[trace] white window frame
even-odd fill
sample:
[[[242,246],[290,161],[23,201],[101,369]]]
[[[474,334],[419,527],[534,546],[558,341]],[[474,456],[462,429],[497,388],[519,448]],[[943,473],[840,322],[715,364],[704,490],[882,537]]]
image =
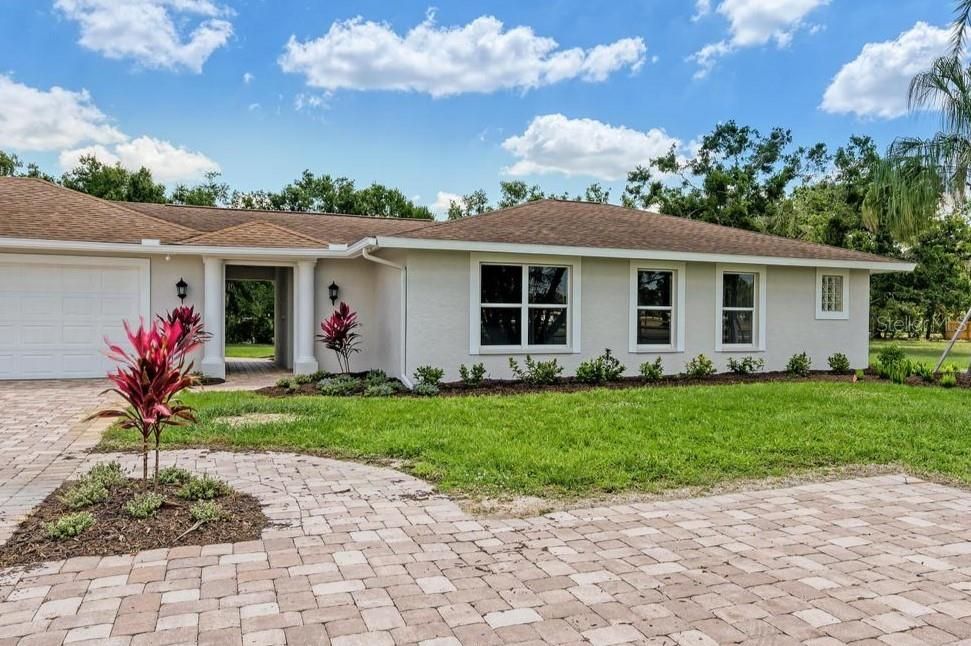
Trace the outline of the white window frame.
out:
[[[685,338],[686,264],[681,262],[630,261],[629,314],[629,353],[661,353],[684,352]],[[672,273],[672,304],[670,308],[641,307],[638,304],[638,271],[659,271]],[[640,309],[670,310],[672,318],[671,326],[672,340],[671,344],[639,344],[637,340],[638,326],[638,313]]]
[[[715,352],[764,352],[766,348],[766,332],[767,292],[766,269],[765,265],[741,265],[717,264],[715,274]],[[722,335],[723,304],[724,288],[723,282],[725,273],[729,274],[742,273],[755,274],[756,280],[756,292],[754,300],[755,309],[753,320],[755,327],[753,331],[753,344],[732,344],[724,343]]]
[[[572,354],[580,352],[580,343],[581,267],[581,258],[570,257],[499,254],[470,254],[470,282],[469,339],[470,355],[510,354],[519,355],[528,354]],[[518,345],[488,346],[481,344],[481,265],[502,265],[521,266],[523,285],[521,309],[521,336],[523,343]],[[528,266],[550,266],[567,268],[568,274],[567,329],[567,342],[563,345],[528,345],[528,310],[532,308],[544,308],[548,306],[537,304],[531,306],[528,302]],[[504,306],[500,304],[485,303],[485,307]]]
[[[850,274],[849,270],[841,269],[817,268],[816,272],[815,291],[815,318],[821,320],[845,320],[849,318],[849,286]],[[843,307],[841,311],[823,311],[823,280],[824,276],[838,276],[842,278],[842,305]]]

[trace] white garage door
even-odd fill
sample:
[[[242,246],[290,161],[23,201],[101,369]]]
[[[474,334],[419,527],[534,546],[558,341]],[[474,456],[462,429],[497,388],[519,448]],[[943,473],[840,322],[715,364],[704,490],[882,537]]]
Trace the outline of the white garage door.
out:
[[[125,340],[122,321],[137,323],[140,316],[147,318],[149,311],[149,260],[132,259],[0,254],[0,379],[72,378],[103,377],[112,364],[104,355],[104,337],[117,341]]]

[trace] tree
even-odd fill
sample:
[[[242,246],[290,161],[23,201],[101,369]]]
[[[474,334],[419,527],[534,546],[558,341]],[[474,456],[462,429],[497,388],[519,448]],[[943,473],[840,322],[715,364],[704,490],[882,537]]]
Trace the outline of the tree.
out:
[[[217,180],[222,176],[218,171],[210,171],[205,174],[205,181],[190,188],[180,184],[176,186],[169,201],[175,204],[186,205],[215,207],[229,202],[230,190],[228,184]]]
[[[18,169],[22,167],[22,163],[16,154],[9,154],[1,150],[0,151],[0,176],[16,176]]]
[[[492,208],[489,204],[488,194],[482,189],[478,189],[460,198],[460,202],[451,201],[448,210],[448,219],[453,220],[482,214],[491,211]]]
[[[622,201],[625,206],[637,208],[656,208],[662,213],[747,229],[764,229],[766,223],[779,215],[779,209],[788,190],[799,180],[806,181],[816,173],[825,160],[825,146],[817,145],[810,149],[792,146],[792,136],[790,130],[775,128],[765,137],[758,130],[730,121],[716,126],[712,132],[704,136],[695,154],[689,158],[679,157],[674,147],[665,155],[650,161],[647,166],[639,166],[629,173]],[[665,180],[672,176],[679,179],[673,185]]]
[[[582,202],[583,201],[594,203],[606,204],[609,203],[609,198],[610,194],[609,189],[605,189],[598,183],[594,183],[586,187]],[[579,195],[576,201],[580,201]]]
[[[918,73],[911,81],[908,93],[908,107],[913,112],[924,110],[937,111],[940,116],[940,130],[929,138],[899,137],[890,145],[885,160],[876,167],[864,209],[865,222],[873,229],[887,227],[902,240],[914,240],[941,211],[963,212],[967,204],[968,182],[971,175],[971,73],[964,63],[965,41],[971,21],[971,0],[958,0],[952,27],[951,51],[933,61],[929,69]]]
[[[546,197],[539,185],[528,186],[524,181],[517,180],[515,181],[500,181],[500,197],[497,203],[497,208],[507,208],[532,201],[542,200]]]
[[[61,180],[64,186],[91,195],[109,200],[139,202],[150,202],[161,203],[165,202],[165,186],[154,182],[150,171],[145,166],[134,172],[127,170],[118,163],[111,165],[102,162],[92,155],[85,155],[80,158],[78,165],[63,175]]]

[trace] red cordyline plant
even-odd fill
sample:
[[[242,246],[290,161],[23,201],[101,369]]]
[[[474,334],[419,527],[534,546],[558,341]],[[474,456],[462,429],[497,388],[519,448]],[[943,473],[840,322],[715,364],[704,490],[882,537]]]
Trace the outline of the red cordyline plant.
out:
[[[167,426],[175,426],[194,420],[191,408],[180,403],[176,398],[179,393],[194,384],[196,380],[191,373],[192,363],[186,364],[186,356],[198,347],[204,334],[201,328],[187,331],[181,322],[170,314],[146,326],[143,320],[134,332],[126,321],[124,327],[131,349],[126,349],[107,340],[109,358],[121,365],[107,376],[114,386],[104,392],[115,392],[129,405],[124,408],[108,408],[93,414],[91,418],[121,418],[121,427],[138,431],[142,435],[143,482],[148,481],[148,444],[150,437],[155,439],[155,479],[157,484],[159,465],[159,448],[161,431]]]
[[[158,321],[172,325],[178,322],[182,327],[182,333],[179,339],[178,344],[193,343],[197,346],[209,340],[212,336],[204,330],[201,313],[195,311],[194,306],[180,305],[164,315],[158,315]],[[189,353],[182,351],[182,357]]]
[[[338,308],[327,318],[322,321],[320,325],[322,333],[317,335],[318,340],[324,343],[327,348],[335,351],[340,369],[345,373],[350,373],[349,359],[351,354],[359,351],[360,335],[356,330],[360,327],[357,313],[351,310],[346,303],[341,302]]]

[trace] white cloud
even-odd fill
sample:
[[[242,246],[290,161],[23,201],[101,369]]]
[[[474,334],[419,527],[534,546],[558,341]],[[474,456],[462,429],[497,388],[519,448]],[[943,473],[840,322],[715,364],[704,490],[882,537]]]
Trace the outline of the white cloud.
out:
[[[702,78],[712,70],[718,59],[741,48],[766,45],[773,41],[777,47],[783,48],[789,45],[796,31],[803,27],[805,17],[817,8],[828,4],[830,0],[722,0],[715,11],[729,21],[729,38],[707,45],[688,58],[700,66],[694,77]],[[696,9],[698,18],[709,12],[700,11],[706,6],[710,11],[710,4],[698,1]]]
[[[643,64],[646,47],[641,38],[627,38],[588,49],[561,49],[554,39],[536,35],[530,27],[520,26],[505,30],[502,22],[492,16],[482,16],[463,26],[439,27],[430,13],[424,21],[403,35],[396,33],[390,25],[357,18],[333,23],[326,35],[302,42],[291,36],[278,62],[285,72],[304,74],[308,85],[325,89],[390,90],[422,92],[438,97],[470,92],[488,93],[504,89],[529,89],[577,78],[590,82],[603,81],[612,73],[624,68],[636,71]]]
[[[324,110],[330,108],[330,92],[321,95],[306,93],[298,93],[294,99],[294,107],[297,111],[310,110]]]
[[[910,79],[918,72],[927,68],[932,60],[946,52],[950,35],[949,29],[935,27],[924,22],[917,22],[911,29],[902,33],[894,40],[866,44],[858,56],[841,68],[825,91],[820,108],[829,113],[845,114],[850,113],[863,117],[895,118],[907,113],[907,96]]]
[[[610,181],[622,179],[638,164],[645,164],[654,158],[669,152],[672,147],[681,149],[681,141],[668,135],[664,130],[653,128],[647,131],[640,131],[621,126],[615,126],[591,119],[571,119],[561,114],[550,114],[535,117],[522,135],[510,137],[503,142],[502,147],[519,159],[513,165],[502,170],[505,174],[518,176],[538,174],[557,173],[569,176],[584,175]]]
[[[697,21],[711,13],[711,0],[695,0],[695,13],[690,20]]]
[[[142,167],[148,168],[157,181],[165,183],[201,178],[206,172],[220,170],[219,165],[201,153],[190,151],[183,147],[174,145],[166,141],[147,136],[142,136],[110,147],[97,145],[62,151],[59,157],[59,163],[64,171],[76,166],[81,156],[92,155],[104,163],[109,164],[119,163],[123,167],[130,170],[137,170]]]
[[[245,72],[242,77],[244,84],[248,85],[249,84],[253,81],[255,77],[252,73],[248,72]]]
[[[136,169],[142,166],[150,168],[157,179],[164,182],[200,176],[205,170],[218,169],[218,165],[203,155],[155,138],[143,136],[132,139],[113,125],[108,117],[95,105],[87,90],[74,92],[56,86],[46,91],[18,83],[6,76],[0,76],[0,147],[21,151],[60,151],[59,162],[64,169],[73,168],[82,155],[91,154],[108,164],[121,163],[125,168]]]
[[[19,83],[4,75],[0,76],[0,147],[34,151],[55,150],[75,146],[85,142],[104,144],[119,142],[126,139],[125,135],[112,125],[108,117],[95,106],[86,90],[75,92],[55,86],[46,91],[38,89]]]
[[[429,207],[435,214],[443,215],[447,213],[451,203],[453,201],[461,204],[463,197],[457,194],[443,191],[438,191],[436,194],[436,199]]]
[[[199,74],[204,63],[214,51],[227,43],[233,32],[232,24],[226,19],[232,11],[209,0],[56,0],[55,5],[66,17],[79,23],[81,32],[79,42],[83,47],[98,52],[111,59],[130,59],[145,67],[175,69],[184,68]]]

